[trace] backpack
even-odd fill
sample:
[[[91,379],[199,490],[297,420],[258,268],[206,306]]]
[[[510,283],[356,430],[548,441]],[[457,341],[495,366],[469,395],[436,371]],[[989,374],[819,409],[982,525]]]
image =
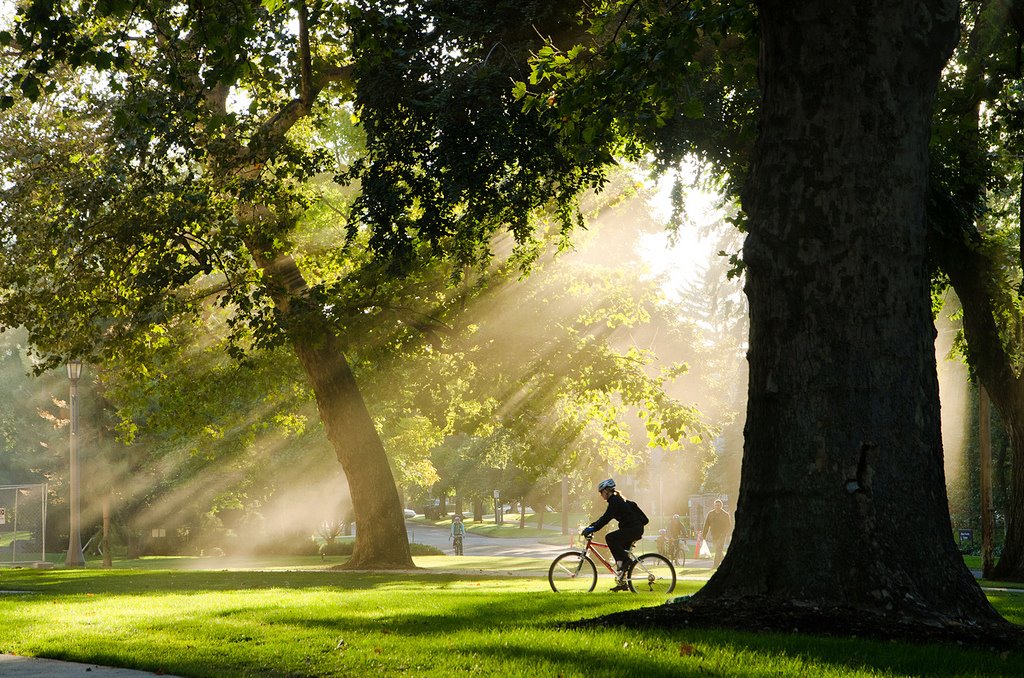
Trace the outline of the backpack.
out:
[[[645,526],[649,523],[649,519],[639,506],[632,500],[626,500],[626,504],[633,514],[638,524]]]

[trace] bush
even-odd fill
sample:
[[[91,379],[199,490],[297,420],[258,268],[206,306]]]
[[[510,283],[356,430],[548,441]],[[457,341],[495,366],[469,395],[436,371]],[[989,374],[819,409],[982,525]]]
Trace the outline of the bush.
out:
[[[428,545],[415,543],[411,543],[410,546],[411,555],[416,556],[424,556],[445,555],[444,551],[436,547]]]

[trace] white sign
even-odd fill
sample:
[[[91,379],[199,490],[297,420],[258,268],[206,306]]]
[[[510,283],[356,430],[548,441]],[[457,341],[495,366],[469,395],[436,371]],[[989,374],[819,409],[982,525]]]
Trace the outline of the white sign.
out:
[[[5,524],[6,522],[6,509],[2,507],[0,507],[0,525]]]

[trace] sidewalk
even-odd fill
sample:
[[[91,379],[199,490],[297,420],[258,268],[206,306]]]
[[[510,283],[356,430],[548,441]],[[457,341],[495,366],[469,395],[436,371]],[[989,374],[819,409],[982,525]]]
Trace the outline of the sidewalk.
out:
[[[59,661],[39,658],[0,654],[0,675],[4,678],[149,678],[158,675],[168,678],[178,678],[169,674],[158,674],[142,671],[108,667],[92,664]]]

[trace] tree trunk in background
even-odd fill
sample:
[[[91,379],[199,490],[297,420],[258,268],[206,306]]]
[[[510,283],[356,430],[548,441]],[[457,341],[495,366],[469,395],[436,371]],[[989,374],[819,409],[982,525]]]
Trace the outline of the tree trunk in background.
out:
[[[103,567],[108,568],[112,567],[112,559],[110,539],[111,518],[110,511],[110,492],[104,494],[102,501],[102,550],[103,554],[102,563]]]
[[[1012,470],[1007,498],[1006,539],[1002,553],[991,573],[991,577],[1003,580],[1024,581],[1024,375],[1017,373],[1013,359],[1006,351],[995,319],[996,311],[989,284],[993,274],[993,266],[977,243],[970,242],[963,231],[940,233],[933,228],[933,250],[961,302],[963,313],[963,324],[968,350],[968,360],[1000,416],[1012,451]]]
[[[962,624],[1003,624],[962,562],[953,540],[944,481],[924,217],[930,113],[939,74],[957,37],[957,4],[952,0],[919,3],[764,0],[760,2],[762,111],[760,131],[744,199],[749,231],[744,254],[750,310],[749,390],[741,484],[732,542],[722,566],[692,601],[695,606],[731,605],[750,610],[802,609],[806,614],[875,620],[876,626],[924,622],[950,629]]]
[[[1007,500],[1008,510],[1006,527],[1007,533],[1002,553],[992,573],[992,577],[1005,580],[1024,581],[1024,420],[1024,402],[1022,402],[1012,418],[1003,417],[1006,430],[1014,452],[1012,462],[1010,489]]]
[[[982,573],[985,578],[991,578],[994,564],[993,554],[994,534],[994,516],[992,486],[992,457],[990,403],[988,394],[983,386],[979,390],[979,431],[980,465],[980,488],[982,543]]]
[[[383,445],[377,433],[347,362],[341,352],[337,338],[329,331],[315,340],[298,340],[294,342],[296,353],[311,382],[327,437],[333,446],[348,480],[355,515],[356,535],[353,554],[345,567],[353,569],[368,568],[413,567],[399,496]]]
[[[563,476],[561,483],[561,519],[562,535],[569,535],[569,485],[568,476]]]
[[[928,203],[932,251],[961,301],[968,362],[977,375],[982,390],[987,393],[1003,421],[1013,456],[1013,469],[1007,499],[1006,541],[1001,557],[994,567],[985,566],[985,576],[1008,580],[1024,581],[1024,422],[1024,379],[1003,341],[996,316],[1001,314],[992,293],[1006,273],[990,260],[978,229],[975,207],[983,203],[989,175],[989,151],[979,132],[979,121],[983,114],[983,92],[995,86],[990,82],[985,86],[966,87],[954,101],[956,133],[952,138],[959,185],[954,188],[935,188]],[[1003,38],[1012,8],[1008,3],[989,3],[981,7],[970,32],[963,82],[974,85],[991,79],[986,70],[994,44]],[[987,509],[984,503],[981,509],[982,521],[993,520],[991,503]],[[1005,489],[1005,478],[1001,467],[999,477]]]
[[[302,319],[290,329],[293,347],[313,389],[320,417],[326,433],[347,478],[355,516],[356,532],[353,554],[344,567],[351,569],[384,568],[414,568],[399,494],[384,448],[338,340],[322,312],[304,301],[305,282],[291,256],[282,256],[272,261],[264,260],[256,253],[257,262],[268,276],[268,283],[279,309],[286,315],[300,313]]]

